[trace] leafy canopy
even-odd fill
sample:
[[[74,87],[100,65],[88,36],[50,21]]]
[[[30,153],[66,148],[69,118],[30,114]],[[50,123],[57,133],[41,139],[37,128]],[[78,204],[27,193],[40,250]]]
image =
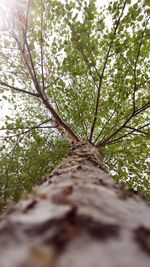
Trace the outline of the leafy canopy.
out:
[[[1,149],[0,170],[1,200],[2,206],[8,198],[17,199],[21,191],[30,190],[33,185],[40,182],[42,176],[49,172],[66,153],[70,148],[69,142],[85,139],[95,144],[100,150],[111,173],[116,179],[150,196],[150,184],[148,176],[148,167],[149,161],[148,156],[150,147],[149,138],[150,134],[149,125],[150,92],[148,88],[149,84],[149,62],[150,32],[149,25],[150,1],[117,0],[110,1],[108,5],[100,4],[104,1],[86,0],[51,1],[45,0],[12,1],[10,6],[3,6],[3,14],[0,18],[1,35],[0,39],[0,101],[2,107],[7,104],[10,110],[1,123]]]

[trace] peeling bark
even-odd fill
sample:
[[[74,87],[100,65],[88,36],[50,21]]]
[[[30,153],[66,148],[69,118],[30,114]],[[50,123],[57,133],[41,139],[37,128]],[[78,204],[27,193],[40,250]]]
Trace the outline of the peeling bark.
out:
[[[79,143],[63,161],[58,166],[41,186],[34,188],[33,192],[25,197],[5,215],[1,217],[0,226],[0,267],[95,267],[99,266],[104,267],[150,267],[150,209],[144,200],[131,190],[126,190],[120,185],[116,184],[114,180],[107,174],[107,169],[102,162],[98,151],[95,147],[87,143]]]

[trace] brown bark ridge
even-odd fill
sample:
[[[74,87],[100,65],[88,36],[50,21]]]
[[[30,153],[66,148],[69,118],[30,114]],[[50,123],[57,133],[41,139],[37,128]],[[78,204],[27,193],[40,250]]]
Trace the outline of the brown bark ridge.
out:
[[[116,184],[113,180],[107,173],[107,169],[101,161],[98,150],[93,145],[86,143],[79,143],[63,161],[54,170],[44,183],[38,187],[34,188],[33,192],[25,197],[5,215],[0,219],[0,267],[99,267],[150,267],[150,209],[144,200],[131,190],[124,189],[121,185]]]

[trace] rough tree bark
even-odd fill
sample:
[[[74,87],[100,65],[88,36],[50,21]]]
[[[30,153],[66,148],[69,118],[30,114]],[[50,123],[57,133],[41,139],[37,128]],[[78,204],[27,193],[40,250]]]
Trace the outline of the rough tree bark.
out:
[[[99,266],[104,267],[150,267],[150,209],[144,200],[131,190],[124,189],[121,185],[116,184],[111,177],[108,176],[106,167],[102,164],[98,150],[93,145],[86,143],[79,143],[71,152],[58,166],[41,186],[34,188],[33,192],[25,197],[6,215],[1,218],[0,225],[0,267],[95,267]]]

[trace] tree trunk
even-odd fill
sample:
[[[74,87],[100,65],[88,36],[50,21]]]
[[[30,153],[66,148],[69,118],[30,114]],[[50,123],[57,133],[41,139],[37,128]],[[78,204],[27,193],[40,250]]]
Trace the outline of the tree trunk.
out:
[[[128,190],[117,184],[108,176],[106,168],[100,159],[99,154],[96,148],[90,144],[85,143],[81,143],[64,159],[41,186],[35,188],[31,194],[26,196],[6,215],[1,218],[0,227],[0,267],[99,267],[150,267],[150,210],[145,201],[136,194],[132,190]]]

